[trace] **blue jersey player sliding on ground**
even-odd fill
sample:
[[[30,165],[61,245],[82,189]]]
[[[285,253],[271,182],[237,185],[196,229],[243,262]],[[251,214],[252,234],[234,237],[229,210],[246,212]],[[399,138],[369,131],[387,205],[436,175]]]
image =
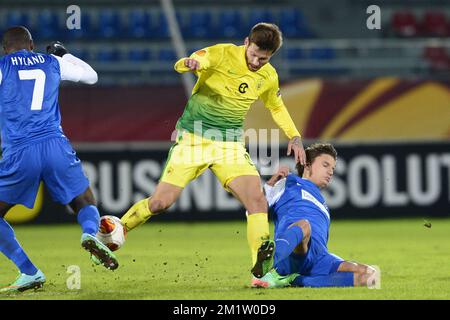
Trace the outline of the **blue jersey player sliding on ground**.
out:
[[[40,182],[44,182],[52,198],[59,203],[70,206],[77,215],[77,219],[82,229],[81,246],[91,253],[91,258],[110,269],[118,268],[118,261],[112,252],[95,238],[99,225],[99,213],[87,178],[83,173],[81,163],[62,130],[58,100],[59,85],[61,80],[93,84],[97,82],[97,74],[88,64],[68,53],[64,46],[56,41],[47,47],[47,54],[34,53],[32,36],[25,27],[11,27],[3,34],[2,44],[6,55],[0,59],[0,98],[2,157],[0,164],[0,251],[16,265],[20,271],[18,278],[10,285],[1,289],[2,292],[21,291],[42,286],[45,281],[45,275],[30,260],[15,237],[14,231],[4,218],[7,212],[16,204],[22,204],[29,208],[33,207]]]
[[[264,241],[259,250],[256,271],[263,269],[262,265],[266,263],[273,264],[273,269],[266,274],[255,272],[251,286],[268,288],[289,286],[312,287],[338,287],[361,286],[376,286],[380,276],[373,267],[355,262],[345,261],[341,258],[328,252],[327,244],[329,236],[330,214],[320,190],[328,186],[334,173],[337,156],[336,149],[330,144],[313,144],[305,150],[307,159],[307,166],[297,165],[298,175],[289,173],[288,167],[281,167],[277,173],[266,183],[264,187],[269,206],[274,216],[274,241]]]

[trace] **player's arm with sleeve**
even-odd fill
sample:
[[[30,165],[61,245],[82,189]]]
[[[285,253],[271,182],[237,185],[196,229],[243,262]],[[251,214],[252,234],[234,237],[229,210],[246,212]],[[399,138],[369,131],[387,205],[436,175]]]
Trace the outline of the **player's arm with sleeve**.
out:
[[[273,118],[275,122],[284,132],[289,139],[291,139],[296,136],[302,137],[301,136],[290,116],[286,107],[281,97],[278,80],[276,72],[271,78],[270,85],[266,91],[261,95],[261,99],[262,99],[265,105],[270,111]]]
[[[87,84],[94,84],[98,81],[98,77],[97,73],[89,64],[78,58],[68,53],[62,57],[54,56],[58,61],[60,65],[61,75],[61,80],[66,80],[76,82],[81,82]]]
[[[191,54],[190,57],[181,58],[175,63],[174,68],[178,73],[191,72],[195,73],[197,76],[203,71],[217,64],[217,63],[221,56],[222,51],[216,46],[212,46],[197,51]]]
[[[275,71],[271,78],[270,85],[263,93],[261,97],[266,107],[270,110],[272,117],[275,122],[284,132],[290,140],[288,147],[288,156],[292,147],[294,150],[295,156],[295,160],[303,164],[306,164],[306,157],[301,140],[301,136],[294,123],[281,97],[279,86],[278,76]]]

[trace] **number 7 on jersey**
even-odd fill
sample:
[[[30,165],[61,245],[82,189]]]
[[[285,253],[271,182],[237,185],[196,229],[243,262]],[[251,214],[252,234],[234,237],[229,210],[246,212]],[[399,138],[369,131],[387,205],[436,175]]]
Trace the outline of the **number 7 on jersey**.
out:
[[[19,70],[18,72],[20,80],[35,80],[34,86],[31,106],[31,110],[41,110],[43,101],[44,93],[45,82],[46,76],[44,71],[39,69],[34,69],[32,70]]]

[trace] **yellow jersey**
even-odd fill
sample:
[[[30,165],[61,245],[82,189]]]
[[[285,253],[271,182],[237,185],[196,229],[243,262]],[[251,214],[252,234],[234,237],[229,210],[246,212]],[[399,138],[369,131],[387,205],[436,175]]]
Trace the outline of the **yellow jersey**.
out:
[[[274,67],[269,62],[255,72],[248,69],[245,54],[245,46],[237,46],[233,44],[218,44],[195,52],[189,57],[199,61],[200,68],[194,72],[198,78],[184,111],[175,128],[203,136],[206,130],[218,130],[226,141],[242,140],[242,130],[245,117],[250,107],[257,99],[261,98],[265,106],[270,110],[275,121],[289,138],[300,135],[287,111],[280,94],[278,75]],[[185,57],[176,62],[174,68],[179,73],[191,71],[184,64]]]

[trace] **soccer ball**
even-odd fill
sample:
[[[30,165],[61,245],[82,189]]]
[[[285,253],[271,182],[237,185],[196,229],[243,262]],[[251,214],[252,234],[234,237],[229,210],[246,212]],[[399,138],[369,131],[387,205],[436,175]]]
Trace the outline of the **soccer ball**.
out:
[[[122,247],[125,242],[126,236],[126,229],[123,225],[118,217],[110,215],[105,215],[100,218],[100,225],[99,230],[96,237],[112,251],[115,251]]]

